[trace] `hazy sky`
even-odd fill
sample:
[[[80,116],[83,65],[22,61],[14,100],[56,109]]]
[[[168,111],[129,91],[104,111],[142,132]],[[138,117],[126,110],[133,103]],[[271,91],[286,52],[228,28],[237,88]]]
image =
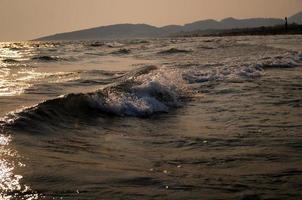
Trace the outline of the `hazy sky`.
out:
[[[222,19],[228,17],[242,18],[261,17],[283,17],[292,15],[302,10],[302,0],[0,0],[0,41],[25,40],[60,32],[64,32],[99,26],[121,23],[147,23],[152,25],[161,26],[171,24],[184,24],[199,20],[211,18],[216,19]]]

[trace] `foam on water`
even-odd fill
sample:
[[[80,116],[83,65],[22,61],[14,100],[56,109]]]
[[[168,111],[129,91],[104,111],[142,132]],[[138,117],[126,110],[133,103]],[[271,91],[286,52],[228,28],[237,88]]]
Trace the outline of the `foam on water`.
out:
[[[37,105],[9,115],[13,123],[22,121],[35,120],[62,120],[75,116],[79,117],[88,116],[93,113],[98,114],[107,114],[119,116],[127,116],[146,117],[156,113],[167,112],[171,109],[181,106],[190,95],[194,94],[194,87],[190,84],[194,84],[217,81],[233,81],[259,78],[265,74],[264,69],[276,67],[293,67],[298,66],[299,54],[293,57],[287,56],[283,56],[262,59],[261,63],[252,64],[248,64],[241,66],[216,66],[205,70],[199,67],[195,67],[187,69],[181,69],[165,67],[146,66],[129,72],[117,78],[115,82],[109,86],[97,91],[91,93],[75,94],[69,94],[56,99],[48,100]]]
[[[65,123],[72,118],[77,117],[83,118],[101,114],[121,116],[127,116],[146,117],[156,113],[168,112],[170,109],[181,106],[184,98],[188,96],[185,84],[185,80],[182,78],[182,74],[179,70],[164,68],[159,68],[152,66],[148,66],[130,72],[121,77],[117,82],[101,90],[90,93],[70,94],[50,100],[45,101],[37,105],[17,112],[11,113],[2,120],[4,124],[15,127],[23,128],[34,124],[45,123]]]
[[[1,62],[0,75],[4,78],[18,73],[18,81],[9,77],[4,80],[33,84],[19,94],[13,94],[13,97],[1,96],[2,116],[6,115],[0,122],[0,177],[0,198],[23,199],[34,197],[36,192],[41,198],[50,199],[93,199],[101,197],[115,199],[161,199],[167,197],[173,199],[199,199],[202,192],[206,199],[216,199],[222,196],[227,199],[256,198],[294,198],[302,195],[295,188],[301,180],[300,156],[301,98],[301,53],[264,46],[237,43],[237,38],[201,39],[179,39],[151,40],[145,46],[143,42],[114,43],[110,44],[99,41],[31,44],[35,50],[25,57],[29,59],[24,63],[24,55],[19,53],[32,49],[23,45],[11,45],[3,51],[13,48],[10,53],[0,57]],[[43,62],[30,60],[34,56],[44,55],[62,58],[76,57],[76,62]],[[192,50],[191,52],[161,54],[157,53],[174,48]],[[131,49],[131,53],[126,56],[122,54],[110,54],[122,48]],[[140,64],[125,63],[125,58],[140,59]],[[21,62],[4,63],[3,59],[13,59]],[[25,63],[29,65],[23,72],[20,66]],[[106,55],[91,57],[90,53]],[[255,190],[256,195],[248,195]],[[110,61],[104,61],[110,55]],[[122,62],[116,62],[123,57]],[[90,67],[90,62],[96,64]],[[27,189],[26,185],[33,189]]]
[[[262,58],[260,63],[256,64],[260,67],[265,68],[288,68],[295,67],[301,65],[302,58],[302,54],[300,53],[287,53],[287,54],[275,56]]]

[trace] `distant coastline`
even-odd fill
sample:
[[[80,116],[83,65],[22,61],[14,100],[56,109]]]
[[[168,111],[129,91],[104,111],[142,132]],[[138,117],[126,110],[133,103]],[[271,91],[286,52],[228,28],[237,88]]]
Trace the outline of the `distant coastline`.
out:
[[[266,26],[251,28],[241,28],[222,30],[216,30],[196,31],[188,33],[184,33],[173,35],[176,37],[213,37],[234,36],[251,36],[256,35],[254,36],[261,35],[295,35],[302,34],[302,25],[296,24],[289,24],[287,31],[284,26],[280,25],[274,26]]]
[[[93,28],[69,32],[42,37],[34,40],[41,41],[60,41],[65,40],[69,41],[76,40],[105,40],[128,39],[156,38],[165,37],[175,37],[183,35],[191,37],[194,36],[202,36],[206,35],[211,36],[238,35],[262,35],[291,34],[301,34],[300,25],[302,25],[302,11],[292,16],[288,17],[288,23],[291,24],[287,32],[282,32],[285,23],[285,19],[269,18],[259,18],[239,19],[231,18],[231,17],[218,21],[211,19],[203,20],[183,25],[170,25],[162,27],[157,27],[146,24],[118,24],[106,26],[102,26]]]

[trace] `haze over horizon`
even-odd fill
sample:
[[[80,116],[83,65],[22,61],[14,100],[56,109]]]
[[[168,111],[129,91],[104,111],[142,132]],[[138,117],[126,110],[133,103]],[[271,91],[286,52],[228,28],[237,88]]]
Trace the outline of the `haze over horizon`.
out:
[[[12,0],[1,0],[0,5],[0,25],[1,29],[0,36],[0,41],[27,40],[47,35],[94,27],[124,23],[144,23],[156,26],[162,26],[174,24],[181,25],[195,21],[207,19],[213,19],[220,20],[229,17],[239,18],[238,19],[259,17],[268,18],[283,18],[294,14],[302,10],[302,1],[300,0],[234,0],[164,0],[129,0],[125,1],[119,0],[44,0],[28,0],[24,1]]]

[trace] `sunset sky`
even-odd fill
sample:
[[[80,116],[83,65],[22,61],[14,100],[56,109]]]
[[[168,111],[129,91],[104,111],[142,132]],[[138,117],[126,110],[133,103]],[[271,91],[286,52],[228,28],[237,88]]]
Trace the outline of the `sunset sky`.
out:
[[[113,24],[122,23],[145,23],[157,26],[162,26],[172,24],[183,24],[210,18],[219,20],[228,17],[242,18],[261,17],[268,17],[281,18],[292,15],[302,10],[302,0],[0,0],[0,25],[1,29],[0,34],[0,41],[25,40],[56,33]]]

